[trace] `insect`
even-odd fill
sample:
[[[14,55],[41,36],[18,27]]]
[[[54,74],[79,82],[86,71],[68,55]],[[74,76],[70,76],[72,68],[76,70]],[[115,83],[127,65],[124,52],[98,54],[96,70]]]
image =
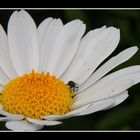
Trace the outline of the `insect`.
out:
[[[71,87],[69,88],[73,91],[71,92],[78,92],[79,86],[79,84],[78,84],[73,81],[69,81],[67,85]]]

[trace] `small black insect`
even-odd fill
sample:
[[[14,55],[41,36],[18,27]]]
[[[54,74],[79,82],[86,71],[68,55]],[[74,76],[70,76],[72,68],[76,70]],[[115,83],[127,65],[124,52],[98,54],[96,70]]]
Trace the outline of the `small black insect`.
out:
[[[69,81],[67,85],[71,87],[69,88],[73,91],[71,92],[78,92],[79,86],[79,84],[78,84],[73,81]]]

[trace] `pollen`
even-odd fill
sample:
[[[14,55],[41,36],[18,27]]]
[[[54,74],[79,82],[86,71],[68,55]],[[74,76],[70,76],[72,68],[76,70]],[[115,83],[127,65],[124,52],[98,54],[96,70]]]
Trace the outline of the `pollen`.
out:
[[[20,114],[26,116],[24,117],[29,117],[35,119],[40,119],[44,116],[51,115],[61,115],[65,114],[70,111],[70,107],[73,103],[73,97],[74,93],[71,90],[69,86],[65,84],[65,83],[49,73],[44,74],[44,72],[40,73],[35,73],[33,69],[32,73],[26,74],[11,81],[7,84],[5,86],[2,92],[1,91],[0,101],[5,111],[15,114]]]

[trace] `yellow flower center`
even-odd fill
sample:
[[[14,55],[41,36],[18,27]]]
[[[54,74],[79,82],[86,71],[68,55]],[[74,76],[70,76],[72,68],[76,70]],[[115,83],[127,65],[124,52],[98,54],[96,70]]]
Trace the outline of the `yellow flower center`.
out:
[[[16,78],[7,84],[2,92],[1,91],[0,101],[5,111],[15,114],[20,114],[25,116],[28,117],[36,119],[41,119],[43,115],[44,116],[51,115],[61,115],[66,113],[70,111],[70,106],[71,106],[73,102],[73,98],[72,98],[74,94],[71,90],[69,86],[64,83],[64,82],[49,74],[50,73],[44,74],[44,71],[40,74],[33,71],[32,72],[32,73],[24,75],[24,76]]]

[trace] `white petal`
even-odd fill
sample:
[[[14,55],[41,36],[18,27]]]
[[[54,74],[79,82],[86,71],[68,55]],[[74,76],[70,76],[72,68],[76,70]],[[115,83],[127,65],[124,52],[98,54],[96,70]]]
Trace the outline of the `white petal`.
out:
[[[71,63],[68,68],[60,78],[61,80],[65,81],[66,84],[71,79],[73,79],[69,77],[74,73],[71,73],[72,68],[75,63],[73,61],[76,61],[77,63],[77,60],[80,55],[81,51],[83,51],[83,52],[87,49],[89,42],[91,42],[93,38],[94,38],[105,31],[106,27],[107,26],[103,26],[103,27],[95,29],[91,31],[90,31],[81,39],[78,50],[76,54]],[[77,64],[79,64],[78,62]]]
[[[7,76],[0,67],[0,84],[3,86],[5,86],[10,80]]]
[[[0,117],[0,121],[4,121],[13,120],[23,120],[24,118],[24,116],[20,115],[13,114],[3,111],[5,110],[0,110],[0,114],[6,117]]]
[[[16,131],[35,131],[43,128],[43,126],[30,123],[29,123],[25,120],[21,120],[23,121],[7,121],[5,125],[8,129]]]
[[[133,47],[129,48],[123,51],[117,55],[113,57],[104,64],[91,75],[88,80],[81,85],[80,86],[79,90],[80,92],[85,89],[89,87],[89,86],[93,84],[102,77],[114,68],[120,64],[126,61],[130,58],[137,52],[138,48],[136,47]]]
[[[74,81],[79,84],[81,84],[89,77],[102,61],[106,58],[114,51],[117,46],[119,42],[120,37],[120,33],[118,29],[111,27],[110,27],[97,34],[95,37],[93,35],[93,39],[84,47],[80,47],[84,45],[82,45],[82,40],[79,49],[77,53],[70,66],[65,73],[62,78],[66,83],[70,80]]]
[[[42,119],[44,119],[52,121],[56,120],[60,120],[64,118],[64,115],[50,115],[48,116],[43,116]]]
[[[104,109],[105,110],[112,108],[120,104],[125,100],[127,99],[129,95],[128,96],[128,91],[125,91],[120,94],[113,97],[112,98],[114,99],[114,103],[110,106]]]
[[[0,117],[0,122],[3,121],[7,121],[8,120],[7,117]]]
[[[69,118],[73,116],[73,114],[67,114],[58,116],[54,117],[48,116],[43,116],[42,118],[49,121],[54,121],[63,120]],[[69,113],[70,113],[70,112],[69,111]],[[62,123],[62,122],[61,121],[61,123]]]
[[[63,29],[61,31],[58,35],[54,44],[50,58],[50,60],[48,66],[47,71],[50,72],[56,76],[59,77],[62,75],[69,65],[75,54],[78,48],[79,42],[85,30],[85,25],[79,20],[74,20],[74,21],[67,23],[69,24],[64,25]]]
[[[48,120],[52,120],[50,121],[55,120],[60,120],[69,118],[74,116],[78,116],[76,115],[82,112],[87,110],[93,103],[92,104],[88,104],[77,109],[75,109],[67,113],[67,114],[54,117],[52,117],[52,118],[48,116],[44,116],[43,118]],[[96,105],[96,103],[93,104]]]
[[[0,121],[14,120],[20,120],[24,119],[24,116],[22,115],[12,114],[8,112],[4,111],[2,105],[0,105],[0,115],[6,116],[4,117],[0,117]]]
[[[106,27],[107,26],[104,26],[100,28],[97,28],[88,32],[81,40],[80,43],[80,49],[84,49],[85,48],[86,50],[86,46],[88,46],[89,42],[91,42],[93,38],[94,37],[95,37],[105,31]]]
[[[93,112],[92,113],[102,110],[107,107],[112,105],[113,103],[113,99],[111,98],[109,99],[103,100],[91,103],[80,107],[81,108],[75,109],[72,111],[66,114],[66,116],[70,116],[71,117],[76,116],[83,115],[86,114],[84,115],[88,114],[88,111],[92,109]]]
[[[116,106],[124,101],[128,96],[127,91],[125,91],[120,94],[111,98],[110,98],[103,100],[98,101],[94,103],[91,103],[91,104],[87,109],[82,111],[83,112],[80,112],[74,116],[78,116],[85,115],[97,112],[97,111],[106,110]]]
[[[140,81],[140,74],[139,76],[140,70],[140,65],[135,65],[137,66],[132,66],[125,68],[122,69],[112,73],[106,76],[100,80],[95,84],[94,85],[93,87],[95,87],[94,90],[95,88],[98,89],[100,87],[106,87],[107,85],[112,83],[113,84],[115,82],[123,80],[133,80],[135,85],[136,84]]]
[[[40,23],[38,27],[38,32],[39,36],[37,37],[39,37],[39,41],[43,40],[41,39],[44,38],[45,33],[48,29],[50,24],[53,19],[53,18],[50,17],[48,18],[44,20],[42,20],[44,21]]]
[[[90,104],[90,106],[85,110],[83,110],[83,111],[73,115],[76,116],[87,115],[93,113],[94,113],[98,111],[105,110],[105,108],[109,108],[107,107],[112,106],[113,102],[113,99],[108,99],[106,100],[100,101]]]
[[[131,81],[133,81],[133,84],[132,85],[134,85],[140,82],[140,67],[138,64],[137,66],[133,66],[126,68],[120,70],[108,75],[101,79],[96,83],[85,90],[84,90],[77,95],[75,97],[76,100],[84,99],[86,97],[90,97],[90,96],[94,97],[95,95],[96,99],[99,98],[104,98],[104,96],[108,96],[108,93],[104,94],[104,91],[106,90],[113,90],[110,92],[112,93],[112,91],[113,91],[115,94],[118,90],[123,89],[123,84],[125,85],[124,87],[127,88],[127,80],[128,82],[128,89],[130,85],[131,86]],[[116,89],[117,86],[120,86],[120,89]],[[102,93],[103,94],[98,94],[98,93]],[[130,84],[129,86],[129,82],[130,80]],[[122,87],[121,85],[122,83]],[[114,89],[115,87],[115,91]],[[110,96],[110,93],[109,94]]]
[[[70,117],[84,115],[94,113],[98,111],[109,109],[118,105],[124,101],[128,96],[128,91],[125,91],[121,93],[120,94],[115,96],[111,98],[105,99],[95,102],[89,104],[74,110],[70,112],[65,115],[59,115],[58,116],[56,115],[42,117],[45,119],[50,120],[56,120],[65,119]]]
[[[118,94],[115,98],[115,101],[113,107],[120,104],[121,103],[126,99],[129,97],[128,92],[129,91],[124,91],[124,92],[119,95]]]
[[[83,111],[84,110],[85,110],[91,105],[86,105],[84,106],[79,108],[75,110],[73,110],[64,115],[60,115],[56,116],[58,115],[54,116],[56,115],[52,116],[45,116],[41,118],[52,121],[66,119],[72,117],[76,114]]]
[[[18,120],[23,120],[23,116],[22,118],[21,115],[12,115],[14,116],[1,117],[0,116],[0,121],[4,121],[13,120],[11,121],[15,120],[17,121]]]
[[[4,72],[9,78],[13,79],[17,77],[17,74],[15,70],[11,61],[10,55],[9,52],[8,41],[7,36],[2,26],[0,24],[0,66]]]
[[[35,124],[39,125],[43,125],[50,126],[62,124],[62,122],[58,121],[53,121],[41,120],[37,120],[29,118],[27,118],[28,121]]]
[[[52,18],[49,18],[47,19],[40,24],[38,28],[39,34],[40,49],[39,68],[39,72],[43,72],[41,71],[48,72],[46,70],[49,61],[50,55],[52,52],[53,47],[58,34],[59,34],[60,30],[62,29],[63,25],[62,21],[60,19],[56,19],[52,20]]]
[[[39,48],[38,44],[37,31],[36,26],[33,20],[28,13],[23,10],[22,10],[19,12],[15,11],[11,16],[8,25],[8,34],[9,48],[12,62],[14,66],[16,71],[20,76],[26,73],[28,73],[32,71],[33,68],[36,72],[38,70],[39,62]]]
[[[119,94],[129,88],[134,84],[134,81],[127,79],[129,80],[125,80],[114,82],[107,85],[110,85],[105,87],[105,88],[100,89],[95,92],[93,88],[93,92],[90,87],[90,90],[88,92],[87,97],[84,96],[83,98],[83,96],[76,99],[75,103],[73,104],[71,108],[74,109],[75,109],[87,104],[101,100],[109,98]]]

